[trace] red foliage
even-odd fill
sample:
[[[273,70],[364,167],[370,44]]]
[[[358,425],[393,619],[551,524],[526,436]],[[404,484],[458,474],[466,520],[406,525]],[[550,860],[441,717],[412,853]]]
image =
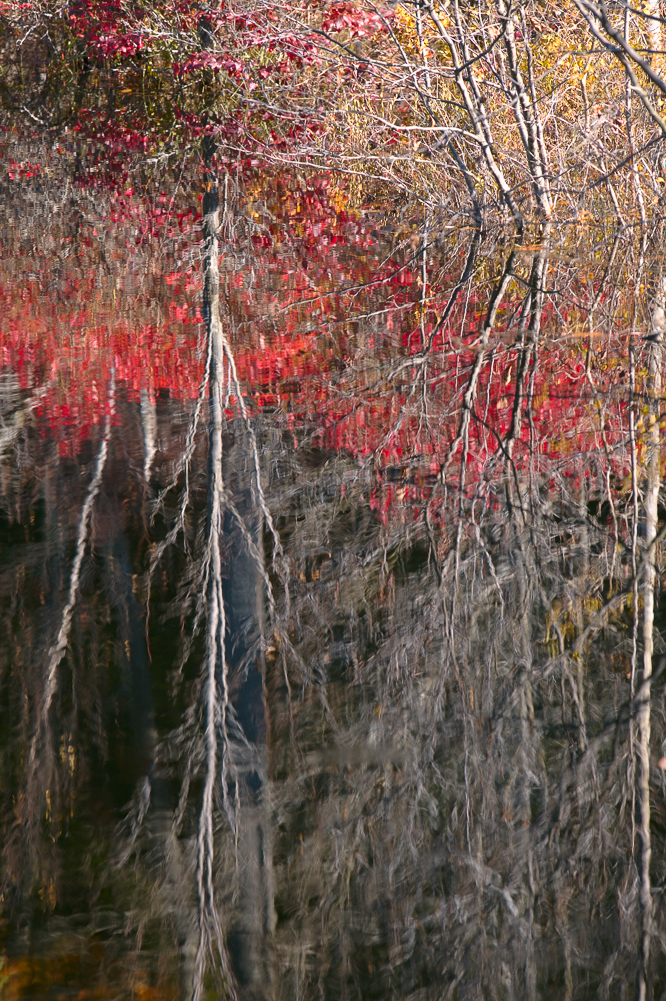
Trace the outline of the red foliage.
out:
[[[374,35],[387,30],[387,20],[393,17],[392,11],[382,16],[372,10],[366,9],[354,3],[346,2],[331,5],[326,12],[323,22],[324,31],[333,33],[345,30],[350,39]]]
[[[245,393],[258,408],[273,408],[297,441],[304,435],[363,461],[375,455],[382,487],[373,502],[381,510],[400,490],[420,496],[439,473],[459,430],[462,397],[477,356],[474,343],[484,316],[484,298],[477,293],[459,300],[442,326],[438,324],[456,275],[422,290],[419,265],[408,258],[388,255],[369,225],[334,209],[323,176],[305,189],[285,189],[281,211],[255,230],[253,260],[239,271],[232,253],[221,261],[229,305],[229,331]],[[92,222],[77,221],[76,239],[69,235],[30,261],[30,280],[17,265],[19,255],[9,236],[0,237],[0,303],[5,321],[0,338],[2,369],[16,373],[25,394],[38,390],[43,432],[59,436],[62,448],[74,450],[104,418],[106,386],[113,371],[130,396],[164,392],[181,399],[197,395],[203,372],[201,279],[189,262],[199,256],[200,231],[192,205],[175,206],[168,196],[138,197],[131,167],[156,141],[156,126],[129,108],[105,116],[83,108],[71,130],[89,142],[84,156],[63,136],[51,156],[75,157],[71,172],[73,184],[103,192],[105,201]],[[275,7],[243,16],[223,3],[203,19],[200,5],[184,0],[154,2],[149,9],[113,0],[72,0],[67,20],[88,61],[141,61],[164,49],[164,37],[153,27],[159,14],[173,27],[179,55],[170,68],[179,80],[199,71],[226,75],[248,94],[263,81],[319,58],[317,32],[281,32]],[[557,457],[600,447],[584,369],[576,344],[544,352],[526,375],[532,411],[520,424],[515,461],[537,456]],[[498,456],[512,423],[518,350],[496,343],[480,373],[467,457],[470,481],[482,478],[489,462]],[[248,184],[267,144],[297,149],[300,136],[319,128],[315,115],[284,116],[279,130],[268,112],[269,138],[252,140],[247,106],[240,104],[221,118],[173,109],[183,146],[207,132],[244,144],[246,156],[233,162]],[[322,30],[350,39],[385,32],[390,15],[345,1],[323,7]],[[6,162],[6,177],[13,184],[28,185],[45,165],[31,160]],[[607,422],[608,441],[623,418],[620,406]],[[401,488],[390,480],[394,468],[408,470]],[[506,314],[521,308],[518,291]],[[255,65],[259,47],[272,55]],[[117,259],[113,267],[99,265],[110,254]],[[214,168],[222,170],[227,160],[219,154]],[[204,49],[202,34],[216,42]]]
[[[449,294],[443,287],[426,287],[427,310],[421,324],[419,263],[388,255],[370,225],[333,209],[327,193],[328,180],[322,177],[310,189],[283,189],[283,214],[255,237],[254,257],[239,269],[234,248],[223,251],[219,267],[229,306],[224,322],[234,351],[243,393],[255,408],[271,410],[298,443],[305,437],[323,447],[348,453],[362,463],[375,456],[378,486],[371,500],[381,515],[393,503],[408,505],[427,495],[458,432],[463,394],[477,356],[474,343],[484,316],[484,296],[461,297],[442,329],[435,328]],[[97,219],[32,260],[28,279],[17,248],[5,238],[0,247],[0,305],[5,321],[0,339],[0,370],[16,373],[25,394],[40,390],[38,410],[42,432],[59,438],[61,451],[75,451],[105,417],[107,386],[112,370],[129,398],[166,392],[173,398],[195,398],[203,375],[205,333],[201,313],[202,280],[199,268],[187,263],[200,255],[200,230],[194,209],[182,205],[178,212],[166,194],[141,198],[128,187],[124,193],[110,191]],[[516,462],[551,460],[566,464],[577,454],[602,447],[579,346],[569,343],[545,350],[528,374],[532,401],[531,420],[523,419],[515,454]],[[473,485],[498,455],[512,422],[518,349],[499,340],[493,344],[479,377],[475,416],[470,426],[466,479]],[[620,404],[607,415],[606,434],[610,443],[623,418]],[[110,274],[99,267],[101,247],[117,261]],[[505,304],[508,315],[520,307],[521,291]],[[543,316],[544,337],[555,322],[547,308]],[[441,281],[451,287],[455,274]]]

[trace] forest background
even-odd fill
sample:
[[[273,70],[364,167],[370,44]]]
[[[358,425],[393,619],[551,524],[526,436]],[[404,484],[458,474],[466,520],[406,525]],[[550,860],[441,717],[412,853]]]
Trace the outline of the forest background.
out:
[[[7,537],[30,547],[4,578],[3,892],[7,998],[75,980],[70,949],[41,964],[16,945],[16,932],[83,906],[105,911],[108,982],[98,981],[96,996],[198,997],[660,997],[666,945],[664,654],[661,543],[666,530],[661,439],[666,292],[664,269],[666,26],[659,3],[310,3],[302,4],[74,3],[1,4],[3,374],[3,487]],[[112,759],[96,716],[119,650],[165,652],[164,627],[178,655],[155,686],[162,699],[143,738],[151,767],[127,780],[123,826],[93,851],[75,824],[87,822],[95,755]],[[56,444],[52,499],[77,497],[61,539],[56,627],[39,610],[55,587],[40,577],[56,546],[42,533],[37,497],[48,441]],[[234,654],[224,618],[245,620],[224,585],[228,525],[233,524],[258,622]],[[90,513],[113,479],[133,485],[117,497],[133,547],[124,584],[117,582],[118,539]],[[119,297],[131,256],[147,300],[163,304],[174,323],[203,327],[204,347]],[[239,726],[243,687],[234,675],[260,678],[263,719]],[[137,469],[112,444],[120,411],[145,454]],[[155,430],[165,393],[183,409],[161,447]],[[71,877],[82,842],[102,860]],[[121,926],[133,961],[120,971],[117,942]],[[89,487],[62,487],[74,470],[87,473]],[[248,773],[271,792],[253,800]],[[60,289],[65,304],[51,309],[49,287]],[[95,593],[95,572],[114,584]],[[102,573],[92,557],[110,553]]]

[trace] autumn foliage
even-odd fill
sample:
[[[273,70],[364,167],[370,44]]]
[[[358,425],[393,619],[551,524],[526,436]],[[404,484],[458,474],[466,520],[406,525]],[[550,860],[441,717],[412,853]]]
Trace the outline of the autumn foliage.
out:
[[[95,210],[77,223],[66,215],[35,250],[18,250],[11,228],[4,236],[2,353],[7,371],[13,372],[64,453],[71,453],[103,421],[111,373],[130,397],[195,399],[200,391],[205,356],[200,254],[202,190],[212,183],[233,196],[237,221],[229,229],[220,262],[227,304],[226,319],[242,384],[229,393],[231,413],[239,389],[257,411],[277,414],[294,439],[376,462],[386,506],[397,493],[418,495],[463,455],[472,481],[509,446],[514,461],[548,457],[566,464],[569,450],[611,448],[624,423],[624,399],[601,416],[598,408],[636,326],[636,301],[618,299],[609,274],[582,281],[560,262],[552,268],[549,243],[567,247],[572,229],[528,243],[522,234],[528,212],[540,218],[571,196],[560,193],[548,138],[555,122],[529,97],[516,62],[521,45],[540,66],[561,108],[559,128],[574,134],[583,112],[587,139],[565,155],[583,157],[593,140],[591,109],[603,78],[568,47],[569,12],[557,38],[547,17],[531,7],[520,25],[501,9],[485,23],[433,8],[430,16],[364,3],[311,3],[300,9],[230,5],[96,3],[80,1],[67,6],[5,4],[1,15],[6,46],[29,26],[19,57],[3,70],[7,97],[40,81],[40,109],[31,119],[66,123],[56,142],[38,140],[39,158],[9,135],[3,162],[7,192],[47,189],[56,175],[64,176]],[[486,316],[503,263],[501,253],[474,260],[476,213],[500,210],[520,223],[516,264],[490,327]],[[492,70],[507,73],[510,119],[502,114],[495,91],[482,132],[472,122]],[[569,288],[563,297],[530,290],[529,264],[540,254]],[[583,232],[613,232],[593,186],[574,212]],[[441,142],[440,108],[456,90],[470,121],[457,120],[455,147]],[[470,379],[474,382],[473,420],[461,436],[461,403]],[[482,39],[496,17],[504,49],[482,52]],[[612,201],[621,217],[622,185],[635,185],[637,173],[615,178]],[[616,319],[613,333],[596,330],[590,305]],[[432,233],[458,227],[465,236],[454,251]],[[434,184],[449,184],[450,216],[433,197]],[[168,193],[159,180],[160,170],[167,168],[184,193]],[[514,174],[522,143],[532,188]],[[496,187],[495,203],[479,183],[482,168]],[[57,282],[68,291],[56,301],[45,292]],[[631,146],[646,122],[638,119],[626,139]],[[109,258],[132,261],[119,277]],[[475,162],[470,144],[473,131],[483,160]],[[457,70],[459,59],[478,51],[478,59]],[[391,184],[400,193],[387,213]],[[545,338],[549,351],[540,358],[538,340]],[[47,23],[53,51],[44,49]],[[28,278],[21,262],[30,255]]]

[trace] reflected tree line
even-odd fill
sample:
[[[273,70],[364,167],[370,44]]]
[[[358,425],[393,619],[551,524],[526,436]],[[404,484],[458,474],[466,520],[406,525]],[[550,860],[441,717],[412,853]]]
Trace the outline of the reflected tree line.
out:
[[[460,278],[451,284],[451,297],[464,295],[482,260],[493,262],[474,336],[458,349],[461,377],[438,392],[444,416],[427,387],[436,370],[434,334],[413,354],[375,355],[372,381],[357,393],[395,393],[406,363],[417,390],[408,400],[426,435],[445,416],[452,432],[434,470],[419,436],[386,466],[381,445],[362,460],[324,446],[316,422],[300,428],[297,448],[286,417],[256,410],[237,373],[234,273],[219,269],[220,250],[248,238],[237,194],[208,177],[204,221],[205,371],[198,398],[186,413],[175,401],[132,401],[109,382],[106,421],[79,462],[59,460],[28,419],[4,471],[3,503],[10,558],[3,567],[3,714],[4,877],[8,942],[37,941],[50,921],[33,913],[72,914],[86,897],[109,955],[132,948],[133,965],[172,997],[416,997],[657,996],[663,970],[664,743],[661,459],[663,286],[657,246],[620,233],[601,274],[577,357],[586,368],[584,407],[591,432],[565,440],[568,399],[545,437],[533,422],[538,371],[560,342],[548,308],[566,286],[567,244],[556,228],[545,228],[532,248],[470,233]],[[635,265],[648,292],[632,333],[618,338],[610,304],[624,269]],[[371,335],[387,318],[370,308],[354,317],[357,349],[331,390],[348,394],[361,376]],[[508,417],[488,416],[484,376],[505,350]],[[507,297],[518,286],[520,306],[503,325],[512,339],[498,348],[495,338]],[[22,403],[4,382],[5,420]],[[386,510],[376,498],[395,487]],[[113,817],[130,800],[114,835]],[[486,431],[494,447],[478,448]]]

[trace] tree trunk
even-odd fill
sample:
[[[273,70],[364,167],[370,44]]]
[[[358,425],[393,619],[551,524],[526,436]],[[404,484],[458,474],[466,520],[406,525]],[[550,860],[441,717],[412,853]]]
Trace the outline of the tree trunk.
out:
[[[643,613],[643,682],[637,714],[638,744],[637,795],[639,845],[639,895],[641,910],[641,951],[638,981],[638,1000],[646,1001],[648,986],[648,967],[652,928],[652,905],[650,871],[651,849],[650,812],[650,745],[651,715],[650,710],[651,680],[653,668],[655,592],[657,579],[656,566],[656,547],[651,547],[646,556]],[[650,347],[648,390],[650,398],[650,423],[647,433],[647,478],[645,502],[645,545],[650,548],[656,536],[658,528],[658,507],[660,484],[660,434],[659,401],[661,390],[662,345],[654,342]],[[652,334],[662,332],[666,283],[660,276],[652,316]]]

